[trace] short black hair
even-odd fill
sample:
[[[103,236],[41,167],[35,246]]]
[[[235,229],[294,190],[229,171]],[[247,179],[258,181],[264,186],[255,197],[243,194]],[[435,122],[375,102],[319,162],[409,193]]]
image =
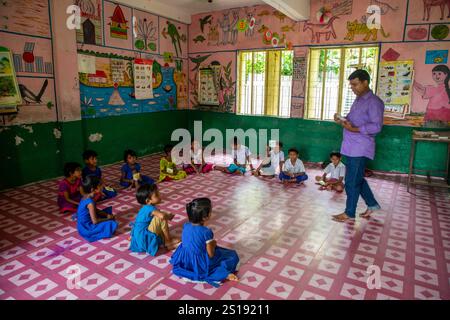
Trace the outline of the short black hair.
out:
[[[157,192],[158,188],[156,184],[144,184],[139,187],[136,193],[136,198],[138,202],[139,203],[143,205],[147,204],[147,199],[151,198],[152,195]]]
[[[288,154],[292,152],[296,153],[298,156],[299,152],[296,148],[291,148],[288,150]]]
[[[97,152],[96,152],[93,150],[88,150],[84,151],[82,155],[83,159],[84,160],[88,160],[92,157],[96,158],[98,156]]]
[[[168,144],[164,146],[164,151],[167,156],[170,152],[171,154],[171,152],[174,147],[172,144]]]
[[[352,80],[356,78],[358,78],[361,82],[367,80],[368,84],[370,84],[370,77],[369,73],[365,70],[361,69],[358,69],[351,73],[349,77],[348,76],[348,80]]]
[[[209,215],[212,210],[212,204],[210,199],[208,198],[196,198],[186,205],[186,209],[188,217],[190,222],[196,224],[201,223],[205,218],[209,216]]]
[[[64,166],[64,176],[66,177],[70,177],[78,168],[81,169],[81,165],[79,163],[75,162],[66,162]]]
[[[137,157],[137,155],[135,151],[130,149],[128,149],[124,151],[124,161],[126,164],[128,156],[130,155],[134,157]]]
[[[100,185],[101,181],[97,176],[93,175],[87,175],[82,181],[82,185],[81,183],[82,188],[85,193],[90,193],[92,192]]]
[[[240,142],[238,138],[239,137],[234,137],[233,140],[233,144],[236,145],[240,144]]]
[[[334,151],[332,152],[331,152],[329,156],[330,156],[330,158],[334,156],[336,156],[338,158],[342,158],[342,154],[340,152]]]
[[[283,147],[283,143],[280,141],[278,141],[278,144],[281,149]]]

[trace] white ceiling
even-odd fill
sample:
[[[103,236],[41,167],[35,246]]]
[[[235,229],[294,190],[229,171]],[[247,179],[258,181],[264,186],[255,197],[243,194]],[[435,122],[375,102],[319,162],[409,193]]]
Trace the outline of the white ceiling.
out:
[[[191,22],[191,15],[201,13],[221,10],[225,9],[264,4],[264,1],[260,0],[215,0],[211,3],[206,0],[114,0],[117,2],[150,12],[185,23],[190,24]]]
[[[251,6],[265,3],[261,0],[247,0],[243,1],[241,0],[213,0],[211,4],[206,0],[152,0],[155,2],[161,2],[168,5],[190,12],[190,14],[194,14],[215,11],[246,6]]]
[[[114,0],[117,2],[157,14],[161,16],[169,18],[189,24],[191,23],[191,15],[233,8],[253,6],[256,5],[269,4],[295,20],[306,19],[309,15],[309,0],[223,0],[214,0],[210,3],[206,0]],[[297,12],[297,15],[292,14]]]

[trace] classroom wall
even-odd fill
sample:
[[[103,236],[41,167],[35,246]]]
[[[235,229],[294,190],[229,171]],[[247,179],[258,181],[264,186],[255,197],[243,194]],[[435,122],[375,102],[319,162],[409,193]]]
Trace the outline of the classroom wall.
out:
[[[374,44],[380,47],[379,62],[390,60],[414,60],[415,81],[433,90],[445,91],[445,87],[439,87],[432,77],[432,69],[438,65],[448,65],[448,53],[450,37],[450,9],[446,4],[443,8],[442,17],[440,6],[434,5],[430,7],[430,16],[423,15],[424,0],[393,0],[389,1],[373,0],[311,0],[310,20],[296,23],[280,12],[267,5],[237,8],[194,15],[189,30],[190,39],[189,43],[190,71],[190,100],[191,108],[232,113],[236,111],[236,66],[238,50],[248,49],[293,48],[296,57],[307,57],[309,47],[324,46]],[[219,96],[229,96],[233,103],[226,105],[229,100],[223,99],[219,107],[201,107],[196,100],[198,68],[209,65],[214,61],[221,65],[223,71],[228,64],[231,64],[230,80],[219,94]],[[409,114],[403,119],[385,118],[385,124],[419,127],[433,125],[424,123],[424,115],[429,103],[429,97],[424,98],[421,91],[413,89]],[[292,94],[292,102],[291,117],[302,118],[305,107],[306,71],[305,78],[295,83]],[[367,28],[365,23],[370,17],[366,10],[371,4],[380,7],[381,29],[372,31]],[[248,27],[246,31],[240,31],[241,21],[253,22],[253,28]],[[427,62],[426,56],[436,54],[436,59]],[[442,113],[442,121],[449,122],[450,118]],[[446,108],[450,109],[448,101],[440,101]]]
[[[0,45],[12,50],[17,78],[23,92],[23,102],[19,107],[19,112],[11,115],[1,115],[0,142],[2,146],[0,153],[0,190],[62,175],[63,164],[67,161],[82,161],[81,154],[88,147],[95,149],[99,154],[100,164],[106,164],[121,161],[124,148],[133,148],[141,155],[157,152],[169,141],[171,132],[178,127],[186,127],[187,89],[187,25],[143,10],[138,10],[130,6],[104,0],[4,0],[2,4],[2,13],[0,27]],[[112,83],[106,88],[97,88],[79,80],[83,75],[78,73],[78,61],[77,56],[79,52],[95,56],[97,70],[104,71],[107,77],[111,79],[109,59],[132,59],[137,58],[152,59],[158,63],[159,67],[155,73],[159,85],[153,86],[155,99],[137,101],[122,92],[133,88],[119,85],[117,89],[126,105],[114,105],[111,101]],[[81,9],[81,30],[69,30],[66,25],[69,15],[66,11],[71,4],[77,4]],[[122,13],[127,23],[121,26],[127,36],[115,37],[112,31],[112,25]],[[144,49],[138,40],[144,40],[139,29],[133,30],[133,15],[137,23],[146,24],[147,45]],[[175,34],[180,35],[177,55],[168,29],[169,25],[176,28]],[[94,28],[86,35],[83,26],[88,19]],[[43,88],[41,99],[32,98]],[[99,109],[106,109],[106,113],[102,114]]]
[[[442,14],[439,6],[431,6],[429,16],[423,16],[424,1],[420,0],[393,0],[389,1],[369,0],[311,0],[311,12],[309,21],[295,22],[271,7],[265,5],[210,12],[194,15],[189,30],[189,57],[190,105],[192,109],[203,111],[190,114],[195,118],[204,120],[204,131],[210,127],[227,128],[280,128],[281,138],[287,147],[296,146],[300,148],[303,158],[308,161],[323,161],[331,150],[339,149],[342,137],[342,129],[329,121],[316,121],[303,119],[305,109],[306,71],[300,80],[293,83],[290,119],[259,116],[236,115],[236,98],[237,58],[239,50],[250,49],[293,48],[295,57],[308,57],[309,48],[321,46],[332,46],[372,44],[380,47],[379,62],[390,60],[414,60],[415,80],[430,89],[437,90],[438,85],[432,77],[432,69],[438,65],[448,65],[448,51],[450,47],[450,8],[446,5]],[[369,165],[374,169],[407,173],[412,131],[424,127],[448,127],[448,120],[442,112],[442,123],[425,123],[424,116],[430,100],[423,98],[422,93],[414,89],[411,98],[410,112],[403,120],[385,117],[383,130],[377,137],[377,158]],[[219,106],[202,106],[197,103],[198,68],[216,64],[221,66],[226,86],[218,93],[222,99]],[[446,153],[445,145],[419,144],[416,166],[444,169]],[[378,5],[381,10],[381,29],[370,35],[364,23],[370,15],[366,13],[368,5]],[[253,29],[238,31],[240,19],[255,23]],[[438,60],[426,61],[427,54],[439,53]],[[450,103],[440,101],[450,112]],[[276,41],[268,41],[266,34],[270,34]],[[225,72],[227,66],[231,66],[231,71]]]

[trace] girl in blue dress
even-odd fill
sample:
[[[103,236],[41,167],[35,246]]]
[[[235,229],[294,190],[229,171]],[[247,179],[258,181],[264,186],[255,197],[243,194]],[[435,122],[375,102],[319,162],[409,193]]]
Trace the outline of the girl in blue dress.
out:
[[[87,176],[82,183],[82,188],[85,194],[83,198],[82,198],[78,207],[77,216],[77,228],[80,235],[89,242],[93,242],[102,239],[111,237],[114,233],[118,226],[114,216],[110,211],[109,213],[97,209],[93,197],[101,190],[102,186],[98,177],[94,176]]]
[[[173,214],[164,212],[157,209],[156,207],[161,201],[157,186],[154,184],[150,185],[146,184],[141,186],[140,186],[136,194],[137,201],[143,206],[138,213],[131,232],[130,250],[134,252],[146,252],[151,255],[155,256],[160,245],[164,244],[168,250],[174,250],[180,241],[176,238],[172,238],[169,232],[169,228],[168,221],[172,220],[174,216]]]
[[[238,277],[234,273],[239,262],[239,258],[236,251],[223,248],[217,246],[212,230],[204,225],[210,218],[212,210],[211,200],[207,198],[198,198],[187,204],[186,208],[189,220],[189,223],[184,224],[182,235],[182,242],[174,253],[170,261],[173,266],[173,272],[175,275],[195,281],[202,281],[206,282],[218,288],[218,282],[225,280],[238,281]]]
[[[141,169],[140,164],[136,162],[137,158],[137,155],[135,151],[129,149],[124,151],[124,164],[121,168],[121,174],[120,185],[124,187],[129,187],[136,188],[144,184],[154,184],[155,182],[153,179],[140,173]]]

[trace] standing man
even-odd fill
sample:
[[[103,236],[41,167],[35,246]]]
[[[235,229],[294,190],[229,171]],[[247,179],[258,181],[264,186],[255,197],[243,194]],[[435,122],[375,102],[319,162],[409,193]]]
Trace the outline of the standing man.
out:
[[[381,131],[383,124],[384,102],[369,89],[370,76],[366,70],[356,70],[348,78],[351,88],[357,97],[353,104],[349,113],[345,118],[339,117],[336,113],[333,120],[344,127],[343,136],[343,140],[341,148],[341,153],[346,156],[346,165],[345,188],[347,196],[346,204],[346,208],[343,213],[333,216],[333,220],[340,222],[346,222],[347,220],[355,218],[357,204],[360,194],[367,206],[367,210],[359,216],[368,219],[372,212],[381,208],[375,199],[368,183],[364,177],[366,165],[369,159],[373,161],[375,154],[375,135]]]

